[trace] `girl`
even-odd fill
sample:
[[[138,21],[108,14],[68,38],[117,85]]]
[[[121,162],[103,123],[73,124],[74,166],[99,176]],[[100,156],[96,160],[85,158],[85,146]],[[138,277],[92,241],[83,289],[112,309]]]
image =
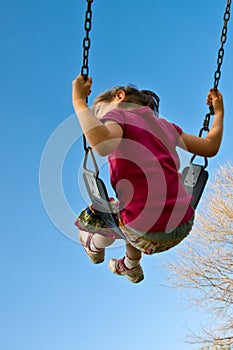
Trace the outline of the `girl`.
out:
[[[220,92],[210,88],[207,98],[207,104],[213,106],[215,114],[211,129],[206,137],[202,138],[185,133],[178,126],[158,117],[159,98],[153,92],[146,90],[140,91],[131,86],[116,87],[102,94],[95,99],[92,110],[89,109],[85,101],[91,90],[92,78],[85,79],[80,75],[73,82],[73,105],[82,129],[90,145],[99,155],[104,156],[108,155],[111,183],[115,191],[119,202],[120,222],[120,227],[126,239],[126,255],[121,259],[111,259],[108,265],[111,271],[117,275],[126,276],[132,283],[137,283],[143,280],[144,276],[140,261],[142,253],[152,254],[164,251],[173,247],[183,240],[191,230],[194,218],[194,211],[191,205],[192,198],[186,191],[181,181],[179,171],[180,162],[175,148],[178,146],[192,153],[205,157],[213,157],[218,151],[221,143],[223,128],[224,109],[222,96]],[[101,235],[80,231],[79,236],[84,249],[93,263],[100,263],[104,261],[105,248],[114,242],[114,237],[105,237]]]

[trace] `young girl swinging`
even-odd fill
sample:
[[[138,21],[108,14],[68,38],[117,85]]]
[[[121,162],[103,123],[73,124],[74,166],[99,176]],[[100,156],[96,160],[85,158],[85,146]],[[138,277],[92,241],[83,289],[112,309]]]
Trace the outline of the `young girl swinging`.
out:
[[[131,86],[119,86],[103,93],[95,99],[92,110],[87,107],[86,98],[91,92],[92,78],[84,79],[80,74],[73,82],[73,106],[84,134],[92,148],[101,156],[108,156],[111,183],[116,195],[119,214],[120,228],[125,237],[126,247],[126,255],[121,259],[111,259],[108,264],[111,271],[116,274],[127,277],[132,283],[137,283],[143,280],[144,276],[140,262],[142,254],[152,254],[168,250],[182,241],[191,231],[194,219],[194,210],[191,204],[192,198],[186,191],[181,181],[181,176],[179,172],[180,163],[176,148],[178,146],[192,153],[205,157],[213,157],[218,151],[221,143],[223,128],[224,108],[222,95],[218,90],[210,89],[207,98],[207,104],[213,106],[214,112],[214,119],[209,132],[205,138],[198,137],[184,132],[176,125],[158,117],[159,98],[153,92],[146,90],[139,90]],[[89,257],[94,264],[104,262],[105,248],[114,242],[115,236],[106,236],[96,233],[83,231],[78,218],[76,224],[81,229],[79,233],[80,241]]]

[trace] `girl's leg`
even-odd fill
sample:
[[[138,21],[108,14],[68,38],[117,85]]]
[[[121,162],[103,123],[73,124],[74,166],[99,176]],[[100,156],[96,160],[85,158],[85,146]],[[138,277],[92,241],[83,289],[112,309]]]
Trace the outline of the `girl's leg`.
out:
[[[126,255],[124,259],[124,263],[127,268],[130,269],[131,269],[139,265],[139,264],[141,257],[142,254],[141,251],[132,246],[131,244],[127,242],[126,245]]]
[[[114,238],[109,237],[105,237],[98,234],[94,234],[91,241],[91,246],[92,248],[92,244],[94,249],[101,250],[113,244],[115,240]]]
[[[133,260],[139,260],[141,259],[141,255],[142,255],[141,251],[132,246],[131,244],[127,242],[126,244],[126,248],[127,256]]]
[[[96,234],[90,234],[89,232],[83,231],[80,230],[79,235],[83,242],[87,242],[87,241],[90,236],[91,235],[90,243],[90,247],[92,251],[96,251],[103,250],[104,248],[109,246],[114,243],[115,239],[110,237],[105,237],[96,233]]]
[[[116,239],[112,238],[104,237],[98,234],[92,234],[88,232],[82,231],[80,229],[79,234],[80,241],[91,261],[96,264],[96,263],[100,263],[104,261],[105,251],[105,247],[106,247],[112,244],[115,240]]]

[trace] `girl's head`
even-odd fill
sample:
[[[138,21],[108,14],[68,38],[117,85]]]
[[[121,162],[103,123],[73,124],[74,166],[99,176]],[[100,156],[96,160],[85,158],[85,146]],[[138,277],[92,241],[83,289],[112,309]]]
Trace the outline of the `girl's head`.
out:
[[[95,100],[93,105],[97,107],[97,104],[100,105],[103,103],[106,104],[113,103],[117,103],[120,108],[120,103],[137,105],[145,106],[149,106],[154,112],[158,113],[159,109],[159,103],[160,99],[155,93],[149,90],[139,90],[130,84],[126,86],[117,86],[99,95]]]

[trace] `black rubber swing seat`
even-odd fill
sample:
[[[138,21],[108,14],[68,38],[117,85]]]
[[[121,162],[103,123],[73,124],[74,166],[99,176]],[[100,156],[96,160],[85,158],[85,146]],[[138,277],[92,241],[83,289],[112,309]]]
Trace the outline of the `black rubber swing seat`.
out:
[[[182,172],[182,181],[188,193],[193,196],[192,205],[195,210],[200,200],[205,187],[208,179],[209,175],[207,171],[204,166],[196,164],[191,163],[188,167],[184,168]]]
[[[88,148],[85,154],[83,165],[83,177],[88,194],[92,203],[93,208],[98,212],[102,219],[109,228],[120,238],[125,239],[124,235],[119,227],[119,222],[116,216],[113,212],[112,208],[110,204],[110,199],[105,185],[103,181],[99,176],[99,172],[97,164],[91,148]],[[87,161],[89,155],[90,155],[94,167],[94,171],[87,168]]]

